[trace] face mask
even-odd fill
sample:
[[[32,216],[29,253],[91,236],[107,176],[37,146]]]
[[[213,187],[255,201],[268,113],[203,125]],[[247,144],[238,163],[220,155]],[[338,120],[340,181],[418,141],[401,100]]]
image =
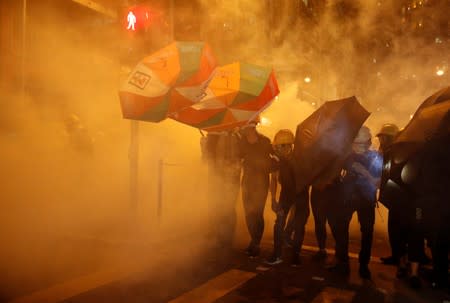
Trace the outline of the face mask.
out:
[[[365,152],[369,149],[369,145],[366,143],[353,143],[352,148],[355,153],[361,154]]]
[[[276,154],[279,156],[287,158],[292,152],[292,145],[290,144],[282,144],[280,145],[276,145],[275,148]]]

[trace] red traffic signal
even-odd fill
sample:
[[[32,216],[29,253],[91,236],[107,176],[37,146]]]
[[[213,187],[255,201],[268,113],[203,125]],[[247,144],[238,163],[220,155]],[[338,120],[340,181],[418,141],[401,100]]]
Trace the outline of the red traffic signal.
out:
[[[122,18],[124,26],[127,31],[133,32],[137,32],[143,30],[147,30],[153,20],[155,16],[153,12],[149,7],[142,5],[137,5],[135,6],[129,7],[125,10]]]

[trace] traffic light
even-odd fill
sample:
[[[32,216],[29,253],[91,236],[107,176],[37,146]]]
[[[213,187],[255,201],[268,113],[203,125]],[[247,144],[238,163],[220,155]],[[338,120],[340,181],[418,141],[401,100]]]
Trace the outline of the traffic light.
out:
[[[168,28],[166,22],[165,12],[164,8],[155,4],[150,5],[141,3],[136,5],[121,7],[119,23],[121,33],[119,51],[120,61],[122,65],[133,66],[141,59],[145,56],[162,47],[168,44]]]
[[[122,25],[125,30],[129,32],[136,32],[134,33],[142,32],[146,32],[154,21],[158,17],[155,11],[154,11],[149,7],[145,5],[137,5],[129,7],[124,9],[121,17],[122,21]]]

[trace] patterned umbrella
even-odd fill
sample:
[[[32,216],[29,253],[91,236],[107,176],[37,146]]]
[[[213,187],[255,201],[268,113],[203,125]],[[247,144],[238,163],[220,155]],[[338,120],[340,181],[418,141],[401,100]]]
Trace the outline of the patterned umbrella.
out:
[[[269,106],[273,100],[279,93],[279,88],[272,69],[262,67],[250,64],[238,62],[219,67],[215,70],[214,75],[205,92],[205,96],[197,103],[178,112],[171,116],[175,120],[206,131],[217,131],[228,130],[245,125],[250,121],[257,117],[259,113]]]
[[[119,94],[123,116],[124,118],[152,122],[158,122],[165,119],[168,115],[196,102],[201,98],[216,66],[216,61],[208,45],[202,42],[175,42],[140,61],[130,74],[119,90]]]

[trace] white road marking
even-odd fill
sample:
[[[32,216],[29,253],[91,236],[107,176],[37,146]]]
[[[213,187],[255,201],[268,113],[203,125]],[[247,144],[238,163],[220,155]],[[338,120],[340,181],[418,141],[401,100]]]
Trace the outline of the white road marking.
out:
[[[356,292],[347,290],[339,289],[331,287],[326,287],[310,302],[313,303],[327,303],[334,302],[345,303],[351,303]]]
[[[170,303],[209,303],[213,302],[222,297],[243,284],[257,275],[256,273],[251,272],[232,269],[210,280],[198,287],[192,290],[187,292],[180,296],[168,302]]]
[[[79,294],[97,287],[101,286],[123,279],[132,273],[128,270],[124,270],[117,268],[98,272],[97,272],[70,280],[62,283],[56,284],[46,289],[40,290],[32,293],[12,300],[8,303],[38,303],[42,302],[51,303],[57,303]]]

